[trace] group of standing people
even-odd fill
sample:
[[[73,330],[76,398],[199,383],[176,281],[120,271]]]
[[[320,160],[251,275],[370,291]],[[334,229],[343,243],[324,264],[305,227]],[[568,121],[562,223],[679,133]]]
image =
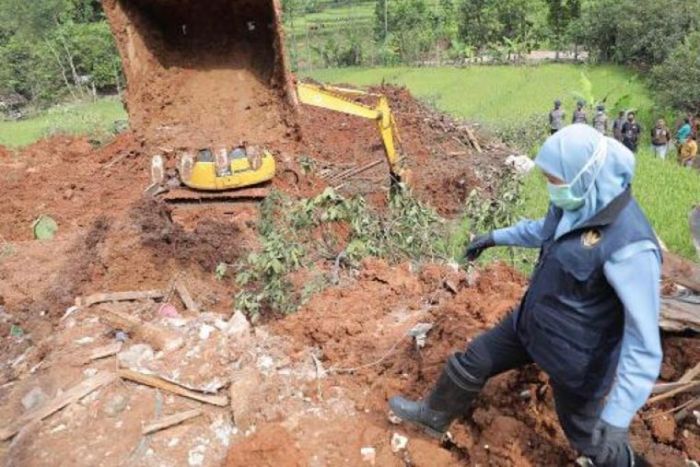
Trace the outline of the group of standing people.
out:
[[[675,143],[677,149],[678,161],[681,165],[689,167],[696,165],[700,167],[700,160],[697,156],[698,151],[697,136],[700,131],[700,119],[694,121],[692,117],[688,116],[677,126],[674,136],[663,119],[659,119],[651,130],[651,142],[653,151],[656,157],[665,159],[669,148]],[[611,135],[636,154],[643,127],[636,120],[635,112],[620,111],[617,118],[613,122]],[[554,100],[554,107],[549,114],[549,123],[551,135],[555,133],[565,126],[566,115],[560,100]],[[608,117],[604,105],[599,104],[590,123],[596,130],[605,135],[610,134]],[[570,123],[590,124],[585,108],[585,102],[578,101]]]

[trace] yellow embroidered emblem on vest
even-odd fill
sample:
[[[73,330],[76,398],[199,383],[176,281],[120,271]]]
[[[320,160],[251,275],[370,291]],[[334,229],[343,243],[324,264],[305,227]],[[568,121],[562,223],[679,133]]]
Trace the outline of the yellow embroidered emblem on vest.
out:
[[[581,239],[583,246],[587,248],[592,248],[602,240],[602,235],[600,231],[594,229],[586,231],[582,234]]]

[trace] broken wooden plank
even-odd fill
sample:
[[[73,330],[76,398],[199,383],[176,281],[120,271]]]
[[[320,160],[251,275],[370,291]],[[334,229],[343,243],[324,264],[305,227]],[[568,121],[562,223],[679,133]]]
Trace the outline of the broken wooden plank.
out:
[[[197,313],[200,311],[198,306],[192,297],[189,291],[185,285],[180,279],[175,281],[174,286],[175,289],[178,293],[183,303],[188,310]]]
[[[211,395],[206,395],[189,390],[170,382],[168,382],[159,377],[154,375],[150,375],[127,369],[119,369],[118,374],[121,378],[126,379],[166,391],[201,402],[218,406],[224,407],[228,405],[228,398],[225,396]]]
[[[650,404],[672,397],[678,394],[692,390],[700,386],[700,381],[694,381],[696,382],[691,382],[664,393],[656,396],[649,399],[648,402]]]
[[[466,133],[469,140],[471,144],[478,153],[482,153],[482,149],[478,141],[478,140],[472,131],[469,127],[464,127]]]
[[[144,426],[141,434],[146,435],[172,427],[184,422],[202,415],[202,411],[198,409],[193,409],[168,416],[158,419]]]
[[[116,375],[111,372],[101,372],[87,379],[69,389],[65,392],[48,401],[40,406],[25,413],[17,419],[4,428],[0,429],[0,440],[5,441],[13,436],[26,425],[33,422],[42,420],[72,403],[76,402],[96,390],[111,383],[116,379]]]
[[[685,386],[689,382],[683,382],[677,381],[675,382],[656,383],[653,387],[651,394],[662,394],[674,389]]]
[[[665,331],[680,332],[687,330],[692,330],[696,332],[700,332],[700,305],[686,302],[672,298],[666,297],[662,297],[661,302],[661,309],[659,323],[660,327]]]
[[[692,381],[693,380],[699,375],[700,375],[700,362],[698,362],[695,366],[687,371],[686,372],[679,380],[679,382],[683,383],[687,383]]]
[[[164,298],[164,293],[159,290],[149,290],[145,291],[132,291],[108,293],[99,293],[87,296],[88,297],[78,297],[76,300],[76,306],[90,306],[96,304],[108,302],[129,301],[148,299],[158,300]]]
[[[674,282],[692,290],[700,293],[700,266],[669,251],[664,251],[663,256],[662,275],[666,277]]]
[[[159,350],[171,351],[179,348],[183,345],[184,339],[173,332],[120,311],[114,310],[104,306],[97,311],[100,320],[114,329],[123,331],[138,339],[150,344],[154,349]]]
[[[115,355],[122,349],[123,343],[121,342],[115,342],[101,347],[92,350],[91,353],[84,359],[83,364],[91,363],[90,362]]]

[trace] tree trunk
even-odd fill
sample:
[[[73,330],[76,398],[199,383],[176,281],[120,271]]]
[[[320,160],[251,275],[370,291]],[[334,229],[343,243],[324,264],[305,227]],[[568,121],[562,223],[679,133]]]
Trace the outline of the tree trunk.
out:
[[[85,97],[84,89],[80,81],[80,77],[77,72],[73,58],[73,56],[63,35],[59,32],[58,37],[61,39],[61,43],[65,51],[66,55],[71,71],[74,82],[81,96],[81,97]]]
[[[61,71],[62,77],[65,85],[71,95],[75,99],[77,99],[77,95],[76,95],[72,86],[71,86],[67,76],[65,67],[57,51],[54,49],[49,40],[44,40],[48,48],[54,56],[58,64]]]

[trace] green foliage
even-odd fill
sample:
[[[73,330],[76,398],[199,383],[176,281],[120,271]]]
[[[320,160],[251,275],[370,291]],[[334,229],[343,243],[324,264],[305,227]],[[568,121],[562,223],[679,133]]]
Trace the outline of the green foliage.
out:
[[[236,306],[253,317],[266,312],[289,313],[328,283],[327,277],[315,277],[300,294],[293,291],[288,275],[301,267],[307,267],[320,257],[334,262],[342,258],[344,263],[354,264],[368,256],[379,256],[392,261],[445,258],[444,246],[437,242],[443,227],[442,221],[434,211],[418,201],[405,189],[391,196],[386,211],[371,208],[362,197],[345,198],[329,187],[317,197],[295,201],[277,191],[263,201],[259,226],[260,247],[237,266],[236,281],[242,288],[236,297]],[[332,233],[339,224],[349,229],[347,244],[340,246]]]
[[[700,112],[700,32],[696,32],[686,38],[684,42],[678,46],[664,62],[653,69],[652,79],[660,101],[667,106],[696,113]]]
[[[91,0],[44,0],[40,1],[0,0],[0,92],[12,92],[20,94],[34,104],[43,105],[53,103],[66,96],[85,99],[93,90],[110,91],[118,87],[121,71],[119,58],[109,28],[104,20],[99,2]]]
[[[579,29],[583,43],[599,60],[630,64],[652,65],[661,63],[687,35],[698,29],[698,21],[693,13],[700,6],[697,0],[672,0],[661,2],[654,0],[600,0],[586,3],[581,16],[581,25]]]

